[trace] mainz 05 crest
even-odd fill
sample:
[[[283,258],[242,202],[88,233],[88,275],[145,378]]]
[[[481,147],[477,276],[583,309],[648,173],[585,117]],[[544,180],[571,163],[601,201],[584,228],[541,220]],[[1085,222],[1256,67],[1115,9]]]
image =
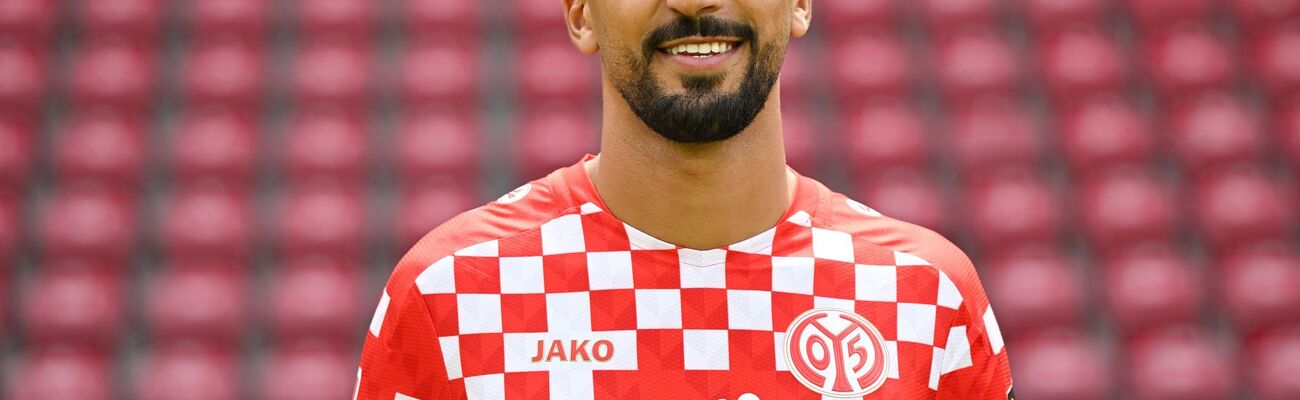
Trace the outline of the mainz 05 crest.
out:
[[[868,321],[859,315],[836,309],[819,308],[807,311],[794,320],[786,332],[785,352],[790,371],[806,387],[824,395],[835,397],[854,397],[866,395],[878,389],[885,381],[889,362],[882,334]]]

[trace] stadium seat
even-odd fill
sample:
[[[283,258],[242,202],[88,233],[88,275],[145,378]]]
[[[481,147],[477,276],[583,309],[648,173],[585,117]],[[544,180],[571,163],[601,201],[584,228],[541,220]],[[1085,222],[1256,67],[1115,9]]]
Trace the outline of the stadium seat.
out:
[[[75,9],[80,15],[79,25],[87,35],[92,37],[110,35],[118,35],[134,41],[145,42],[154,40],[162,27],[163,17],[169,10],[166,10],[168,2],[161,0],[118,0],[110,1],[82,0],[77,2]]]
[[[1236,15],[1238,26],[1248,29],[1254,29],[1273,26],[1280,23],[1297,20],[1300,16],[1300,1],[1294,0],[1231,0],[1227,2]]]
[[[136,207],[123,196],[103,188],[86,185],[58,187],[50,198],[42,202],[43,210],[39,223],[43,248],[44,260],[47,264],[62,260],[95,260],[114,265],[124,265],[132,254],[136,243]]]
[[[1031,338],[1015,341],[1008,346],[1012,351],[1008,353],[1014,366],[1013,373],[1016,397],[1029,399],[1078,400],[1095,400],[1108,398],[1111,381],[1110,361],[1104,348],[1094,339],[1073,331],[1035,336]]]
[[[1058,328],[1075,328],[1083,319],[1082,310],[1087,293],[1075,271],[1074,265],[1052,246],[1036,246],[1005,252],[986,259],[982,271],[990,302],[996,310],[1001,329],[1010,338]]]
[[[857,180],[855,198],[887,216],[942,232],[948,232],[954,227],[947,211],[947,198],[939,184],[922,169],[892,169],[872,174],[869,178]]]
[[[164,198],[159,229],[161,246],[165,255],[174,260],[223,260],[238,263],[247,262],[251,251],[254,228],[253,205],[247,193],[240,189],[233,190],[219,185],[193,184],[180,186]]]
[[[29,346],[57,345],[61,344],[90,346],[107,349],[116,346],[126,326],[122,277],[119,273],[94,265],[53,266],[48,264],[29,284],[25,285],[21,308],[26,341]]]
[[[359,266],[322,257],[303,256],[291,259],[273,273],[267,308],[270,326],[278,343],[288,343],[301,338],[353,339],[361,333],[358,327],[364,314],[361,299],[363,277]]]
[[[193,110],[183,116],[171,145],[171,166],[174,181],[188,183],[203,181],[216,181],[236,188],[249,187],[254,183],[254,171],[257,166],[258,150],[258,134],[251,116],[220,108]]]
[[[1128,343],[1128,357],[1127,380],[1131,386],[1125,391],[1126,397],[1138,400],[1162,400],[1169,399],[1192,400],[1216,400],[1233,398],[1236,381],[1236,370],[1212,334],[1197,328],[1171,329],[1167,332],[1162,332],[1133,340]]]
[[[1145,55],[1149,77],[1162,96],[1172,99],[1205,91],[1229,89],[1235,77],[1237,57],[1229,48],[1229,44],[1212,32],[1208,27],[1200,25],[1182,25],[1145,36]]]
[[[1130,101],[1112,97],[1100,97],[1080,101],[1064,110],[1058,120],[1058,128],[1061,151],[1070,168],[1079,176],[1118,167],[1133,166],[1145,167],[1151,163],[1156,145],[1156,134],[1149,121]]]
[[[399,236],[398,251],[407,251],[422,237],[438,226],[460,213],[478,206],[483,203],[476,188],[463,182],[451,182],[434,179],[435,180],[408,180],[404,182],[399,201],[398,212],[394,213],[393,226],[397,227]]]
[[[366,123],[355,115],[341,108],[322,107],[302,111],[296,116],[288,130],[283,146],[283,157],[290,179],[299,182],[322,177],[348,183],[359,182],[366,173],[369,160],[369,143]]]
[[[935,45],[935,59],[938,78],[941,88],[950,100],[960,101],[984,95],[1012,95],[1017,88],[1020,72],[1017,66],[1017,59],[1006,39],[991,30],[980,29],[961,33],[938,41]],[[934,0],[930,3],[965,3],[984,0]]]
[[[155,343],[174,343],[190,341],[199,341],[219,346],[236,347],[250,327],[248,315],[247,300],[250,294],[246,287],[246,277],[242,270],[233,264],[222,263],[199,265],[174,262],[154,275],[150,285],[146,313],[151,329],[151,337]]]
[[[1261,400],[1282,400],[1300,398],[1300,380],[1294,379],[1296,370],[1300,370],[1300,332],[1294,328],[1252,340],[1248,343],[1242,369],[1248,372],[1256,397]]]
[[[44,105],[48,89],[46,76],[50,68],[45,52],[35,50],[32,46],[22,44],[10,38],[0,37],[0,107],[20,113],[37,113]]]
[[[1263,30],[1259,36],[1251,39],[1252,61],[1255,73],[1254,78],[1264,89],[1275,97],[1279,98],[1300,92],[1300,23],[1293,23]],[[1300,15],[1300,1],[1292,1],[1296,10]],[[1300,21],[1300,16],[1297,16],[1296,21]]]
[[[193,0],[188,2],[189,20],[188,26],[197,36],[206,37],[217,35],[235,35],[254,40],[261,40],[267,30],[268,20],[273,2],[266,0]]]
[[[1013,170],[976,181],[966,194],[965,211],[968,215],[968,221],[981,249],[1005,251],[1029,244],[1057,244],[1061,227],[1061,218],[1058,200],[1046,181],[1032,171]]]
[[[1274,127],[1277,137],[1276,143],[1282,146],[1281,152],[1295,168],[1300,168],[1300,97],[1280,105],[1274,115]],[[0,160],[0,164],[5,163]]]
[[[318,40],[300,47],[293,68],[293,80],[295,99],[300,104],[323,103],[337,104],[344,107],[355,108],[365,103],[370,98],[372,66],[370,53],[364,46],[336,38],[327,40]],[[332,2],[310,2],[323,4]]]
[[[300,344],[276,346],[263,360],[260,368],[263,373],[255,375],[263,377],[260,387],[260,397],[267,400],[327,400],[345,397],[354,392],[357,372],[357,355],[328,344],[310,342]]]
[[[1050,34],[1059,30],[1076,26],[1095,26],[1102,22],[1103,15],[1107,8],[1109,2],[1105,0],[1021,0],[1014,3],[1021,7],[1031,26],[1040,34]]]
[[[59,347],[55,348],[32,350],[14,364],[6,386],[7,399],[16,400],[71,399],[94,400],[106,400],[115,398],[113,390],[114,383],[108,360],[102,355],[92,351]]]
[[[999,14],[999,2],[995,0],[924,0],[916,3],[930,30],[941,35],[951,34],[964,29],[973,27],[980,28],[992,25]]]
[[[318,181],[304,184],[296,184],[282,195],[279,217],[279,235],[282,256],[290,256],[310,254],[321,254],[348,260],[356,258],[366,246],[366,210],[362,193],[341,185]]]
[[[327,1],[305,0],[296,0],[297,10],[294,14],[297,18],[298,26],[305,37],[318,37],[328,35],[337,35],[360,38],[369,40],[368,36],[372,33],[380,4],[369,0],[333,0]]]
[[[782,106],[782,114],[783,135],[787,164],[797,171],[815,174],[817,172],[818,156],[822,151],[819,145],[819,131],[815,124],[815,118],[807,107],[797,106]]]
[[[133,385],[134,398],[142,400],[164,400],[175,399],[179,396],[216,400],[232,400],[241,398],[240,379],[237,356],[228,351],[210,349],[195,345],[180,344],[174,345],[156,346],[150,351],[143,354],[134,374]]]
[[[1296,325],[1300,320],[1300,256],[1289,242],[1263,242],[1240,249],[1220,257],[1219,271],[1222,297],[1221,301],[1238,331],[1247,334],[1281,326]]]
[[[1205,0],[1123,0],[1127,9],[1133,16],[1140,28],[1151,31],[1175,24],[1186,23],[1196,23],[1204,21],[1211,15],[1211,9]]]
[[[1014,100],[998,98],[994,99],[981,99],[958,108],[951,117],[951,147],[955,152],[956,163],[962,174],[971,177],[978,177],[1000,169],[1009,168],[1033,168],[1040,161],[1042,144],[1036,131],[1036,126],[1028,110]]]
[[[522,37],[530,36],[549,31],[554,32],[562,31],[564,23],[564,8],[561,3],[545,0],[513,0],[513,8],[515,16],[514,21],[517,25],[516,33]]]
[[[124,114],[106,110],[92,110],[75,114],[55,141],[55,162],[60,180],[64,182],[91,181],[134,188],[141,184],[147,159],[147,132],[141,121]]]
[[[219,105],[241,109],[255,109],[260,103],[264,88],[263,56],[261,50],[241,40],[227,37],[212,39],[188,47],[189,53],[183,73],[185,96],[190,107],[197,107],[211,105]]]
[[[482,79],[482,69],[478,47],[460,42],[430,40],[416,43],[404,51],[402,76],[402,91],[407,105],[418,105],[436,102],[467,104],[475,104]]]
[[[888,34],[874,33],[862,33],[848,36],[831,41],[829,52],[833,79],[830,83],[841,103],[849,105],[865,97],[901,97],[911,89],[914,66],[900,40]]]
[[[399,159],[400,176],[404,182],[414,182],[434,176],[444,176],[470,181],[478,177],[485,147],[482,131],[477,118],[463,113],[445,109],[412,109],[406,115],[395,152]]]
[[[71,96],[76,105],[107,107],[133,112],[142,112],[151,106],[150,102],[157,80],[154,71],[156,63],[152,53],[116,38],[110,38],[83,44],[76,52],[71,66],[70,85]]]
[[[0,0],[0,35],[16,37],[31,43],[48,43],[52,33],[60,2],[59,0]]]
[[[828,28],[834,31],[836,35],[843,34],[866,27],[870,27],[874,29],[892,30],[900,18],[896,4],[891,0],[826,0],[817,3],[817,12]]]
[[[1120,50],[1116,42],[1097,28],[1079,28],[1066,30],[1054,35],[1048,35],[1040,45],[1040,61],[1043,77],[1053,96],[1059,103],[1096,94],[1121,92],[1125,85],[1127,59]]]
[[[468,1],[420,0],[404,0],[402,11],[405,18],[408,37],[434,36],[452,36],[458,39],[479,40],[479,28],[484,6],[482,2]]]
[[[518,86],[524,101],[533,103],[556,100],[579,103],[595,101],[598,92],[599,76],[598,63],[596,58],[579,53],[568,40],[541,40],[523,40],[519,45],[518,63],[514,74],[518,76]],[[547,1],[549,5],[558,10],[560,5]]]
[[[1081,219],[1094,249],[1102,251],[1148,242],[1161,242],[1175,239],[1177,232],[1177,224],[1180,211],[1175,193],[1156,175],[1145,169],[1123,169],[1096,175],[1081,186],[1080,196],[1077,200],[1080,204]]]
[[[16,189],[25,187],[37,156],[34,142],[37,137],[36,128],[29,117],[8,113],[0,113],[0,188],[11,188]]]
[[[1175,152],[1185,169],[1194,174],[1207,171],[1218,171],[1234,165],[1252,164],[1263,160],[1268,139],[1264,130],[1263,122],[1250,106],[1244,100],[1221,94],[1209,94],[1188,100],[1169,111],[1171,141]]]
[[[864,102],[862,106],[846,109],[837,114],[842,118],[840,124],[844,139],[842,149],[846,152],[845,157],[855,176],[879,174],[890,168],[913,169],[923,169],[929,164],[932,149],[926,124],[916,110],[908,102],[900,100],[886,100],[887,101]]]
[[[1104,277],[1102,286],[1108,316],[1120,329],[1121,333],[1133,335],[1153,328],[1196,324],[1200,320],[1206,290],[1198,268],[1189,255],[1174,245],[1166,243],[1149,243],[1114,252],[1101,260],[1100,271]]]
[[[574,164],[586,153],[594,153],[598,148],[599,127],[591,112],[590,107],[585,104],[554,104],[526,110],[522,113],[518,125],[518,134],[515,139],[519,153],[520,178],[530,180],[542,177],[556,169]]]
[[[780,87],[782,99],[788,99],[800,102],[805,101],[808,96],[816,92],[815,86],[821,82],[817,73],[825,64],[822,59],[821,54],[798,41],[793,41],[789,43],[780,74]],[[794,102],[788,101],[782,105],[789,105]]]
[[[1194,204],[1200,226],[1200,230],[1210,244],[1219,249],[1227,249],[1239,244],[1269,239],[1278,239],[1290,236],[1290,218],[1294,211],[1295,203],[1289,201],[1281,185],[1261,171],[1253,169],[1238,169],[1214,174],[1200,179],[1195,183]]]

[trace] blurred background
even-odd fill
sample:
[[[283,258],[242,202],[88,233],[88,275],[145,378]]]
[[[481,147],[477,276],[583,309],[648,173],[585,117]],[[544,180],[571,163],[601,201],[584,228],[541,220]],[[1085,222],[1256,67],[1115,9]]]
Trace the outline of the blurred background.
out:
[[[599,65],[567,44],[558,0],[0,0],[0,376],[0,397],[15,399],[342,399],[351,396],[362,339],[382,285],[405,248],[438,223],[598,149]],[[1300,151],[1300,0],[814,0],[814,33],[792,43],[781,85],[790,162],[796,169],[889,215],[937,229],[955,240],[975,259],[1009,344],[1021,399],[1300,399],[1300,266],[1296,188]]]

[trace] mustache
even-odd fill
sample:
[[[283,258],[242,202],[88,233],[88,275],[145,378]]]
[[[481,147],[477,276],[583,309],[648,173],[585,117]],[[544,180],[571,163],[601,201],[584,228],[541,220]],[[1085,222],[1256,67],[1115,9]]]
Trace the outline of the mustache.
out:
[[[723,19],[712,15],[706,15],[698,18],[680,17],[651,31],[643,42],[643,51],[648,59],[655,52],[660,44],[669,41],[693,36],[712,37],[728,36],[741,38],[751,43],[755,41],[756,34],[754,29],[750,26],[741,22]]]

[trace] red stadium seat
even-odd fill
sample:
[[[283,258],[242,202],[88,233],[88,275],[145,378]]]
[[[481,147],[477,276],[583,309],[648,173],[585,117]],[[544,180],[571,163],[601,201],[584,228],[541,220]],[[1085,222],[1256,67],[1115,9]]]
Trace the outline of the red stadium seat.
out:
[[[366,38],[372,32],[377,15],[378,3],[368,0],[332,0],[328,1],[298,0],[296,14],[299,28],[306,37],[318,37],[326,35],[340,35],[361,38]]]
[[[1101,22],[1108,2],[1104,0],[1019,0],[1031,25],[1040,33],[1050,33],[1065,28],[1076,26],[1094,26]]]
[[[56,0],[0,0],[0,35],[18,37],[31,43],[48,43],[52,32],[60,1]]]
[[[957,163],[963,174],[977,177],[999,169],[1010,167],[1022,168],[1035,166],[1040,160],[1041,144],[1029,111],[1014,101],[1002,99],[983,99],[961,107],[954,114],[951,121],[952,143]]]
[[[983,95],[1010,95],[1016,88],[1019,73],[1016,58],[1007,40],[993,32],[985,30],[976,30],[952,36],[937,43],[935,59],[938,77],[942,89],[950,99],[960,101]],[[948,0],[936,1],[941,3]]]
[[[260,387],[260,397],[267,400],[324,400],[345,398],[354,392],[357,375],[357,356],[334,346],[315,342],[276,347],[264,360],[260,369],[265,372],[257,375],[263,377]]]
[[[207,41],[190,47],[187,66],[183,70],[185,95],[190,106],[201,106],[213,104],[245,109],[253,109],[258,105],[264,89],[262,55],[260,50],[242,41],[229,38],[221,38]]]
[[[402,74],[402,90],[407,104],[423,104],[433,102],[472,104],[476,101],[483,74],[477,47],[463,43],[444,41],[427,41],[414,45],[406,50]]]
[[[1122,91],[1125,81],[1127,59],[1114,40],[1094,28],[1067,30],[1055,35],[1048,36],[1041,46],[1041,63],[1045,80],[1054,97],[1063,101],[1100,93],[1117,93]]]
[[[924,0],[917,2],[917,7],[921,9],[930,30],[937,32],[941,35],[947,34],[971,27],[984,27],[992,25],[999,13],[999,2],[995,0]]]
[[[290,178],[295,181],[304,181],[312,178],[323,177],[349,183],[358,182],[365,174],[369,156],[369,142],[365,123],[356,116],[342,109],[328,108],[317,108],[302,112],[296,117],[289,129],[283,146],[284,158]]]
[[[296,185],[285,194],[281,201],[279,231],[282,254],[288,256],[311,254],[318,254],[347,259],[356,258],[366,246],[366,211],[361,193],[344,186],[322,182]]]
[[[1082,320],[1082,309],[1086,294],[1071,262],[1052,247],[1034,247],[1006,253],[989,259],[984,265],[985,282],[991,304],[996,308],[1001,329],[1011,337],[1062,327],[1071,328],[1078,326]]]
[[[156,80],[154,75],[155,61],[151,53],[121,40],[108,39],[83,45],[77,52],[74,59],[70,78],[71,94],[76,104],[109,107],[130,111],[142,111],[149,107]]]
[[[1080,175],[1122,166],[1146,166],[1151,162],[1155,147],[1155,131],[1151,128],[1149,120],[1129,102],[1119,99],[1107,97],[1088,99],[1067,108],[1060,117],[1058,130],[1064,155],[1071,169]]]
[[[481,204],[478,191],[472,186],[462,183],[440,181],[410,180],[405,183],[399,199],[400,203],[394,224],[398,229],[398,234],[400,238],[399,251],[406,251],[416,244],[419,239],[440,225],[458,214]]]
[[[44,209],[39,223],[42,229],[41,241],[46,263],[70,259],[99,261],[118,266],[123,266],[132,254],[135,243],[137,228],[135,207],[124,198],[101,188],[86,186],[72,186],[59,188],[51,198],[43,202]]]
[[[806,107],[796,106],[782,106],[782,117],[784,144],[787,164],[797,171],[815,173],[820,152],[818,135],[819,132],[814,124],[815,118]]]
[[[146,311],[154,341],[169,343],[193,340],[228,346],[237,344],[249,327],[246,301],[251,293],[246,289],[245,276],[240,270],[229,265],[185,265],[164,269],[156,275],[149,287],[150,293]]]
[[[175,260],[224,260],[237,263],[247,262],[251,250],[254,228],[253,207],[247,194],[240,190],[231,190],[218,186],[192,185],[176,190],[166,198],[159,230],[162,234],[160,241],[165,254]]]
[[[1195,327],[1184,330],[1179,329],[1134,340],[1129,343],[1128,356],[1129,360],[1128,381],[1132,387],[1125,391],[1126,397],[1138,400],[1163,400],[1167,399],[1204,400],[1232,399],[1236,372],[1226,355],[1209,332],[1204,332]]]
[[[436,36],[462,35],[464,39],[478,39],[477,33],[484,7],[481,2],[469,1],[417,0],[405,0],[402,10],[407,24],[406,30],[413,37],[437,35]]]
[[[1205,0],[1124,0],[1128,9],[1142,28],[1152,30],[1179,23],[1191,23],[1202,22],[1210,16],[1210,8]]]
[[[953,225],[947,215],[947,202],[941,187],[921,169],[892,169],[873,175],[869,178],[858,180],[856,197],[874,209],[890,217],[942,232],[949,231]]]
[[[874,29],[888,30],[894,27],[899,18],[897,7],[894,1],[890,0],[828,0],[817,3],[817,13],[825,22],[826,26],[837,32],[845,32],[857,30],[863,27],[870,27]]]
[[[1282,400],[1300,398],[1300,380],[1294,379],[1295,371],[1300,369],[1300,332],[1295,328],[1249,341],[1244,363],[1243,370],[1248,371],[1256,398],[1263,400]]]
[[[258,154],[257,134],[251,117],[225,109],[205,109],[188,113],[184,116],[174,140],[171,144],[171,162],[175,181],[189,183],[203,180],[210,180],[225,183],[234,187],[249,187],[253,183]]]
[[[1223,305],[1240,332],[1249,333],[1280,326],[1293,325],[1300,321],[1300,256],[1288,242],[1265,242],[1238,250],[1221,257],[1219,271]]]
[[[39,51],[27,45],[22,45],[10,39],[0,37],[0,108],[26,113],[36,113],[43,107],[47,92],[47,72],[50,68],[43,51]]]
[[[18,250],[21,225],[21,216],[19,212],[22,206],[20,196],[0,192],[0,284],[8,283],[9,272]],[[0,325],[5,320],[0,316]],[[0,313],[4,312],[0,308]]]
[[[300,103],[331,103],[349,107],[357,107],[368,100],[371,87],[371,77],[372,71],[370,55],[367,48],[340,40],[320,40],[301,47],[295,61],[293,82],[296,100]],[[311,2],[323,4],[333,2]]]
[[[445,176],[471,181],[478,176],[485,146],[482,139],[483,135],[477,119],[463,113],[442,109],[412,110],[406,117],[399,139],[399,146],[396,150],[399,159],[401,178],[408,183],[435,176]]]
[[[1262,121],[1250,106],[1242,100],[1226,95],[1214,94],[1189,100],[1171,111],[1171,140],[1175,151],[1184,167],[1192,172],[1215,171],[1234,165],[1256,163],[1264,159],[1267,140]]]
[[[599,74],[597,58],[579,53],[568,40],[525,40],[521,42],[516,73],[520,92],[525,101],[536,103],[541,101],[560,100],[578,103],[594,101],[599,92],[597,88]],[[560,9],[559,5],[548,1],[555,9]]]
[[[524,36],[529,36],[544,32],[562,30],[560,27],[564,25],[564,7],[561,3],[545,0],[514,0],[515,23],[519,26],[516,32]]]
[[[116,347],[126,325],[123,303],[122,279],[119,274],[102,268],[78,265],[64,267],[45,268],[30,284],[26,285],[22,304],[23,320],[27,343],[39,346],[61,344],[86,345],[104,348]]]
[[[556,169],[571,165],[586,153],[594,153],[598,147],[599,128],[586,104],[577,105],[573,104],[561,105],[556,104],[527,110],[521,115],[517,139],[521,176],[526,179],[540,178]]]
[[[1300,98],[1296,98],[1281,105],[1274,114],[1275,122],[1274,127],[1278,140],[1275,142],[1282,146],[1282,153],[1295,167],[1300,168]],[[0,161],[0,166],[5,162]]]
[[[838,114],[843,118],[841,125],[845,140],[842,147],[847,153],[845,157],[855,174],[861,176],[881,173],[890,168],[915,169],[924,169],[930,160],[931,144],[928,137],[927,127],[916,110],[905,101],[881,101],[864,103],[861,107],[848,109]]]
[[[1269,26],[1290,21],[1296,21],[1300,16],[1300,1],[1294,0],[1232,0],[1226,2],[1231,6],[1236,15],[1240,27],[1250,29]]]
[[[56,141],[55,159],[60,179],[66,182],[86,180],[130,187],[134,187],[140,184],[144,175],[147,152],[146,147],[147,133],[140,121],[122,114],[103,110],[76,114]]]
[[[112,373],[105,357],[96,353],[59,347],[59,348],[31,350],[24,359],[16,361],[7,385],[7,399],[16,400],[72,399],[97,400],[106,400],[114,398]]]
[[[792,99],[800,102],[816,90],[812,87],[821,81],[816,73],[824,63],[820,54],[797,41],[793,41],[789,43],[780,74],[780,80],[779,84],[782,99]],[[793,102],[785,102],[786,106]]]
[[[1101,269],[1105,279],[1102,285],[1109,316],[1124,333],[1135,334],[1154,327],[1163,327],[1195,324],[1199,322],[1206,291],[1197,267],[1186,253],[1169,244],[1147,244],[1117,252],[1103,259]]]
[[[1078,333],[1043,335],[1013,342],[1009,347],[1013,349],[1009,355],[1014,368],[1015,395],[1027,399],[1080,400],[1094,400],[1108,398],[1111,381],[1111,370],[1106,352],[1095,340]]]
[[[1180,211],[1176,196],[1167,185],[1145,169],[1118,170],[1098,175],[1088,181],[1081,189],[1080,208],[1082,220],[1094,248],[1098,250],[1107,250],[1145,242],[1161,242],[1174,239],[1177,231],[1177,219]]]
[[[80,14],[80,26],[92,37],[107,35],[120,35],[141,42],[153,41],[162,27],[163,17],[167,13],[166,6],[169,3],[161,0],[125,0],[103,1],[88,0],[78,2],[76,9]]]
[[[1163,96],[1173,99],[1189,94],[1213,90],[1228,89],[1235,78],[1236,56],[1223,39],[1218,37],[1205,26],[1197,25],[1187,25],[1173,28],[1146,36],[1146,60],[1149,77]]]
[[[174,399],[181,394],[197,398],[217,400],[227,399],[232,400],[240,398],[239,374],[237,356],[227,351],[215,350],[186,344],[180,345],[156,347],[151,351],[144,354],[134,376],[134,398],[144,400],[159,400]]]
[[[1265,30],[1258,37],[1251,40],[1252,56],[1252,62],[1256,73],[1255,78],[1265,90],[1277,97],[1288,96],[1300,92],[1300,24],[1291,24]],[[1300,13],[1300,1],[1292,1],[1295,5],[1296,10]],[[1300,20],[1298,15],[1295,20]]]
[[[25,186],[34,163],[37,151],[35,147],[36,131],[29,118],[8,113],[0,113],[0,188],[21,188]]]
[[[841,102],[850,104],[865,97],[900,97],[910,91],[914,68],[903,45],[899,39],[886,34],[863,33],[853,35],[832,41],[829,53],[833,77],[832,86]]]
[[[265,33],[271,6],[273,2],[266,0],[193,0],[188,3],[189,19],[189,26],[199,36],[228,35],[232,34],[251,39],[261,39]]]
[[[274,335],[281,344],[304,338],[351,339],[359,333],[356,328],[364,315],[361,296],[363,278],[359,266],[351,265],[325,258],[308,256],[294,258],[277,271],[272,279],[268,311],[269,323]]]
[[[1058,201],[1053,191],[1042,178],[1029,171],[1010,171],[977,181],[967,194],[968,201],[965,207],[971,225],[981,248],[991,250],[1007,250],[1029,244],[1053,244],[1058,241],[1061,224],[1061,218]]]
[[[1290,236],[1290,218],[1295,207],[1279,184],[1260,171],[1247,169],[1227,171],[1200,179],[1195,185],[1195,204],[1201,231],[1211,245],[1222,250],[1240,244],[1269,239],[1278,239]]]

